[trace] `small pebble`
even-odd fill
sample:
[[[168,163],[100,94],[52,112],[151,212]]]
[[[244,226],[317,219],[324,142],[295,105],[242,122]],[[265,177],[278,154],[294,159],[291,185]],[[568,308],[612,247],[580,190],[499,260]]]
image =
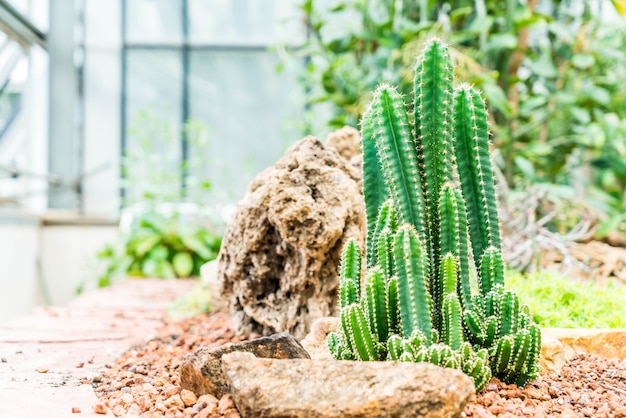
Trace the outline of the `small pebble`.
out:
[[[72,407],[72,408],[71,412],[74,413],[81,413],[81,409],[78,407]]]
[[[223,414],[227,410],[235,407],[232,397],[230,394],[227,394],[223,395],[219,402],[218,409],[221,414]]]
[[[7,358],[6,357],[2,357],[1,359],[0,357],[0,361],[3,363],[6,363],[7,362]]]
[[[93,409],[96,414],[100,414],[105,415],[107,414],[107,407],[103,404],[105,403],[95,403],[97,404],[93,405]]]
[[[197,403],[197,397],[194,392],[184,389],[180,392],[180,396],[185,406],[190,407]]]

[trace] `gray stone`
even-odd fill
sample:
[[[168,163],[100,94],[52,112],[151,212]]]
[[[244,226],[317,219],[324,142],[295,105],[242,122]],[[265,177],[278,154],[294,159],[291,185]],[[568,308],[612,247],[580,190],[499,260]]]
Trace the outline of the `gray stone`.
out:
[[[233,353],[223,356],[222,367],[231,388],[231,394],[242,417],[447,417],[459,416],[465,405],[474,396],[474,385],[470,378],[456,369],[446,369],[425,363],[376,362],[293,360],[259,359],[248,353]]]
[[[221,294],[228,302],[235,329],[242,334],[258,333],[264,335],[287,331],[299,340],[306,335],[313,320],[325,316],[338,315],[338,270],[342,250],[348,239],[353,238],[362,244],[365,238],[365,212],[360,183],[362,173],[334,150],[313,137],[306,137],[290,148],[275,166],[263,171],[253,180],[245,197],[238,205],[235,213],[225,232],[218,260],[218,278]]]
[[[237,352],[244,352],[251,353],[257,357],[282,359],[295,358],[310,358],[309,354],[303,348],[288,332],[265,337],[258,338],[254,340],[228,344],[218,347],[203,347],[187,357],[180,366],[180,384],[182,388],[193,392],[198,396],[208,394],[219,397],[229,392],[228,384],[222,372],[222,356],[228,353]]]

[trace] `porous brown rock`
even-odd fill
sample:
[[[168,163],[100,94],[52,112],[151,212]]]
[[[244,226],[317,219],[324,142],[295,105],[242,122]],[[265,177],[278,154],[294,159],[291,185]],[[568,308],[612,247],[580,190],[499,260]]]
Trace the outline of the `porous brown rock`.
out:
[[[267,337],[263,337],[253,340],[227,344],[219,347],[204,347],[199,349],[193,354],[187,356],[180,366],[180,383],[182,388],[191,392],[200,397],[206,394],[220,397],[228,393],[229,387],[225,377],[222,372],[222,357],[226,354],[234,352],[246,352],[251,353],[257,357],[282,359],[297,358],[311,358],[304,348],[289,333],[282,333]]]
[[[359,131],[354,128],[349,126],[345,126],[339,130],[329,133],[325,142],[326,146],[333,148],[345,159],[353,164],[353,165],[360,166],[360,136]]]
[[[235,213],[225,232],[218,260],[218,277],[221,295],[227,300],[236,331],[243,334],[258,333],[264,335],[287,331],[299,339],[305,336],[312,322],[319,317],[338,315],[338,268],[343,247],[350,237],[363,244],[365,236],[365,210],[360,184],[361,172],[334,150],[310,135],[292,146],[274,166],[262,172],[251,182],[247,194],[238,205]]]
[[[465,405],[474,395],[473,381],[457,369],[446,369],[426,363],[376,362],[259,359],[248,353],[229,353],[222,358],[222,366],[231,388],[231,394],[242,417],[418,417],[452,417],[459,416]]]

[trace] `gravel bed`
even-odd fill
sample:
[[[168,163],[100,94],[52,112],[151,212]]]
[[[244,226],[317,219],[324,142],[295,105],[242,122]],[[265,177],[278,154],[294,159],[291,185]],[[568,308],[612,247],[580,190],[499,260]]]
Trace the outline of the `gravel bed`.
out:
[[[230,319],[225,313],[217,312],[182,320],[164,319],[163,327],[141,344],[127,351],[101,375],[91,381],[101,402],[93,406],[96,412],[105,413],[108,407],[115,416],[138,417],[165,417],[236,418],[240,416],[229,394],[219,399],[209,395],[198,397],[190,391],[180,390],[178,368],[185,356],[203,346],[214,346],[247,339],[235,336]],[[560,372],[547,374],[523,388],[505,384],[494,379],[472,402],[467,405],[462,416],[471,417],[599,417],[626,418],[626,361],[583,355],[579,355],[567,363]]]

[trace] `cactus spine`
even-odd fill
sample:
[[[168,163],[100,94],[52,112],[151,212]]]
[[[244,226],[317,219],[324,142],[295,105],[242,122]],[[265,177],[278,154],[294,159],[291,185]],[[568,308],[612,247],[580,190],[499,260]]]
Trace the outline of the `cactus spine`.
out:
[[[540,346],[540,330],[532,321],[529,309],[520,305],[517,294],[504,289],[504,277],[493,174],[490,160],[486,110],[481,96],[469,86],[461,85],[454,91],[452,65],[447,47],[440,40],[431,40],[418,58],[415,73],[415,132],[411,131],[403,99],[392,86],[379,86],[362,121],[363,184],[368,224],[365,259],[365,280],[361,281],[361,251],[356,242],[350,241],[343,252],[340,273],[341,320],[338,332],[329,334],[328,345],[336,359],[426,361],[446,367],[460,368],[473,379],[477,390],[483,389],[493,374],[508,382],[522,384],[538,376],[538,358]],[[472,296],[470,278],[477,277],[479,293]]]

